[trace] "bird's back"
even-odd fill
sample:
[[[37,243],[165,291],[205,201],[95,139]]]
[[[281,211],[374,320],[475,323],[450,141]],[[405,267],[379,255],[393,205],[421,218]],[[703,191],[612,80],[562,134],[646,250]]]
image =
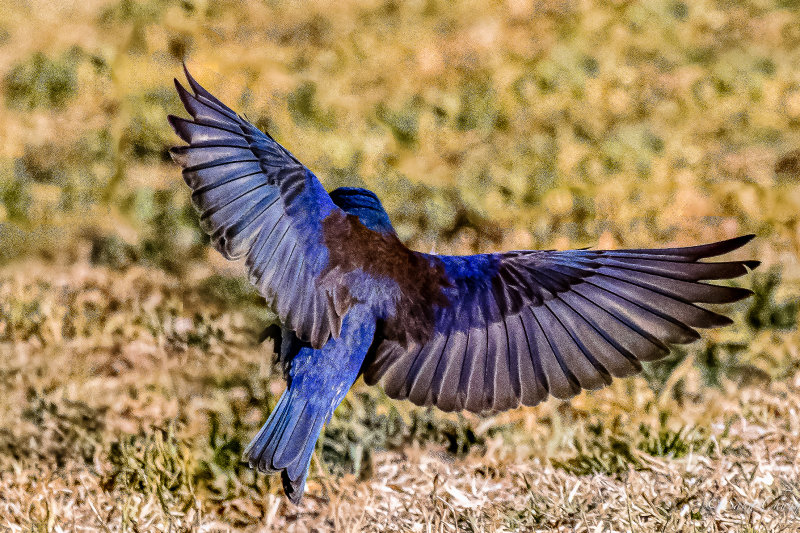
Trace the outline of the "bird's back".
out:
[[[371,230],[383,233],[395,234],[394,229],[388,216],[376,194],[367,189],[351,187],[341,187],[329,192],[330,196],[334,203],[348,214],[355,215],[364,226]]]

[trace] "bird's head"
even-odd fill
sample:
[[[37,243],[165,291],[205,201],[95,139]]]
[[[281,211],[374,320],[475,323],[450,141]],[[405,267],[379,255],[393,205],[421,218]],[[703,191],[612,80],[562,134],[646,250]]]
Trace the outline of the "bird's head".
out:
[[[385,233],[394,234],[395,232],[388,215],[384,209],[378,197],[371,191],[363,188],[341,187],[330,192],[330,196],[335,204],[347,213],[357,216],[361,223],[369,229]]]

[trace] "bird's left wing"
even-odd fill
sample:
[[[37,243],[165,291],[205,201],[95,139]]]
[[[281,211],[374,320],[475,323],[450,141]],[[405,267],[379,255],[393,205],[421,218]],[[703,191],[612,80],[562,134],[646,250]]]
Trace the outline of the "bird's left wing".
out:
[[[422,320],[424,334],[402,339],[403,321],[389,320],[381,326],[363,370],[367,384],[382,382],[389,397],[410,400],[419,405],[435,405],[443,410],[498,411],[522,405],[535,405],[549,394],[564,399],[575,395],[582,389],[595,389],[611,383],[611,378],[631,375],[641,370],[640,361],[653,361],[669,354],[669,345],[687,343],[700,338],[696,329],[730,324],[730,319],[696,304],[733,302],[752,294],[746,289],[708,284],[704,280],[733,278],[758,265],[757,261],[706,262],[701,260],[727,253],[750,241],[752,235],[711,244],[685,248],[622,250],[525,251],[467,256],[418,255],[443,271],[440,294],[427,290],[417,308],[429,310],[429,320]]]
[[[331,214],[335,220],[344,220],[344,215],[331,199],[316,177],[291,154],[269,136],[238,115],[198,84],[186,70],[186,77],[193,92],[188,91],[176,80],[176,89],[192,120],[171,116],[169,120],[176,133],[189,145],[171,148],[172,158],[183,167],[183,177],[192,190],[192,201],[199,211],[201,224],[217,250],[230,259],[245,257],[250,280],[273,307],[284,325],[317,349],[322,347],[331,335],[338,337],[346,308],[335,301],[336,288],[319,282],[319,277],[328,262],[329,250],[324,241],[323,223]]]

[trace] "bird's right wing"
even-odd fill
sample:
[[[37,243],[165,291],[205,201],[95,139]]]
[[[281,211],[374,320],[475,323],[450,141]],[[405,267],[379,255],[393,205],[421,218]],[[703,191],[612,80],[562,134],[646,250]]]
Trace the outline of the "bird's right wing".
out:
[[[171,148],[172,158],[183,167],[183,178],[192,190],[192,201],[199,211],[201,224],[217,250],[230,259],[245,257],[250,279],[274,309],[285,326],[316,348],[322,347],[331,335],[338,337],[343,316],[347,309],[335,301],[336,287],[323,287],[318,279],[328,262],[329,250],[324,238],[323,223],[332,213],[336,220],[344,219],[344,214],[333,202],[316,177],[291,154],[269,136],[238,115],[203,88],[185,71],[192,93],[175,80],[176,89],[192,120],[171,116],[169,120],[176,133],[189,145]]]
[[[549,394],[564,399],[575,395],[582,389],[595,389],[611,383],[611,378],[630,375],[641,370],[640,361],[653,361],[669,353],[669,345],[687,343],[700,338],[696,329],[730,324],[730,319],[696,304],[733,302],[752,294],[746,289],[708,284],[701,281],[738,277],[759,264],[755,261],[704,262],[700,260],[727,253],[747,243],[752,235],[711,244],[685,248],[622,250],[525,251],[467,256],[417,255],[441,268],[444,280],[435,299],[426,290],[427,304],[415,299],[418,308],[430,309],[421,334],[404,340],[402,333],[408,321],[388,320],[382,327],[362,371],[368,385],[380,381],[391,398],[410,400],[418,405],[435,405],[443,410],[498,411],[522,405],[535,405]]]

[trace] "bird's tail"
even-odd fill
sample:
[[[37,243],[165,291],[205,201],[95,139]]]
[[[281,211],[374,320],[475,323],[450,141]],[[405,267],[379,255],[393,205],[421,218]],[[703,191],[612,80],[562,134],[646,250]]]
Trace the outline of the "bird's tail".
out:
[[[283,394],[268,419],[254,439],[250,442],[245,450],[244,455],[250,466],[266,473],[280,472],[285,493],[294,504],[299,504],[303,494],[311,457],[321,430],[329,415],[328,411],[287,389]]]

